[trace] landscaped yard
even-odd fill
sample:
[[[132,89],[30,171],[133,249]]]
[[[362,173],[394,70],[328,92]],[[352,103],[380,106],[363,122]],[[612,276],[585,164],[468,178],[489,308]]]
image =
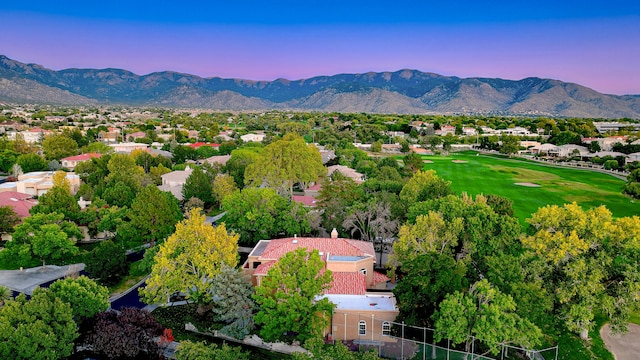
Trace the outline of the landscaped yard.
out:
[[[471,195],[484,194],[497,194],[511,199],[514,203],[515,214],[523,225],[525,220],[539,208],[548,204],[560,205],[574,201],[586,208],[604,205],[612,212],[615,218],[640,214],[640,204],[621,194],[624,181],[603,173],[586,170],[548,166],[520,159],[511,159],[504,157],[480,154],[473,152],[462,153],[453,153],[448,156],[424,156],[422,159],[432,161],[424,163],[424,169],[434,169],[440,177],[451,181],[451,186],[455,193],[466,192]],[[539,185],[539,187],[517,185],[517,183],[529,183]]]

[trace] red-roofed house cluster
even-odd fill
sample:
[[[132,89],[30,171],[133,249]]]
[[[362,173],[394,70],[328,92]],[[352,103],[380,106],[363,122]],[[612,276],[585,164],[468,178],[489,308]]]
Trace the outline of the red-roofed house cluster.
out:
[[[298,237],[260,241],[254,248],[243,265],[244,272],[251,275],[254,286],[259,286],[271,267],[284,255],[299,248],[305,248],[309,251],[317,250],[325,264],[325,269],[332,271],[333,279],[330,287],[322,295],[334,303],[336,307],[333,312],[330,326],[324,333],[336,340],[351,340],[372,342],[396,342],[389,336],[391,323],[399,313],[394,296],[390,291],[385,291],[390,278],[374,270],[376,256],[372,243],[358,240],[338,238],[335,229],[331,238],[310,238]]]

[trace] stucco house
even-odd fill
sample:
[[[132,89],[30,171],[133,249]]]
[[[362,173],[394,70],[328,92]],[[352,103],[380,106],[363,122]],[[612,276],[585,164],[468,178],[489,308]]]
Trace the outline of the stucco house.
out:
[[[335,306],[329,327],[324,331],[324,335],[335,340],[351,340],[365,342],[396,342],[390,335],[391,324],[399,313],[393,293],[386,290],[389,277],[374,270],[376,258],[372,243],[358,240],[339,238],[335,229],[329,238],[308,238],[298,237],[260,241],[252,250],[242,268],[245,273],[251,275],[254,286],[259,286],[271,267],[284,255],[299,248],[304,248],[309,251],[317,250],[325,264],[325,269],[332,271],[333,277],[332,286],[319,296],[328,298]]]
[[[242,135],[240,138],[245,142],[262,142],[266,136],[265,134],[259,134],[249,133],[251,134]]]
[[[63,158],[61,160],[61,166],[69,169],[72,170],[81,162],[90,160],[93,158],[99,158],[103,155],[99,153],[86,153],[88,154],[84,154]]]
[[[332,165],[327,168],[328,176],[331,177],[333,173],[337,171],[346,177],[351,178],[355,182],[359,184],[364,181],[364,174],[360,173],[353,169],[343,165]]]
[[[16,186],[15,191],[38,197],[47,192],[53,185],[53,176],[56,172],[48,171],[41,171],[37,172],[32,172],[24,174],[18,176],[18,180],[15,184]],[[71,187],[70,189],[72,196],[78,191],[80,184],[80,177],[74,173],[70,172],[66,174],[66,178],[69,182]]]
[[[113,148],[115,152],[120,153],[131,153],[132,151],[140,149],[141,150],[145,150],[150,146],[148,145],[149,144],[128,142],[129,143],[121,143],[109,144],[109,146]]]
[[[193,170],[187,166],[184,170],[179,170],[170,172],[161,176],[162,184],[158,186],[159,190],[164,191],[168,191],[172,193],[178,200],[184,200],[182,194],[182,189],[187,179],[191,174]]]

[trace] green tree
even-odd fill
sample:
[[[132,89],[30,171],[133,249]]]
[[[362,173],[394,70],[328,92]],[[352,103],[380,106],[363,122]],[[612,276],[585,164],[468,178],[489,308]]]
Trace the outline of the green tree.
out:
[[[293,134],[288,134],[282,139],[274,142],[265,147],[259,160],[247,166],[245,173],[245,180],[257,187],[264,183],[270,187],[277,190],[280,194],[286,194],[291,198],[294,183],[308,183],[316,181],[326,174],[326,169],[322,164],[322,160],[319,150],[313,145],[306,145],[304,139]]]
[[[230,176],[225,174],[218,174],[215,178],[213,182],[212,187],[213,197],[216,203],[218,203],[220,208],[222,207],[222,203],[225,197],[230,195],[239,189],[235,185],[234,179]]]
[[[410,169],[411,173],[414,173],[424,168],[424,164],[421,156],[415,153],[404,155],[403,160],[405,168]]]
[[[13,232],[14,226],[18,224],[21,220],[19,216],[15,212],[11,206],[0,206],[0,234],[9,233]]]
[[[13,299],[12,293],[14,293],[8,287],[0,285],[0,308],[4,305],[6,301]]]
[[[37,154],[33,153],[23,154],[19,156],[16,160],[16,164],[19,165],[24,173],[27,173],[35,171],[41,171],[47,169],[47,163],[45,159],[41,156]]]
[[[364,195],[361,188],[351,179],[342,177],[342,179],[335,179],[332,181],[323,181],[321,190],[317,200],[318,209],[322,212],[322,225],[328,232],[335,228],[341,233],[347,234],[342,230],[342,225],[348,214],[349,208],[359,201],[363,199]]]
[[[207,359],[214,360],[250,360],[250,354],[243,351],[241,347],[236,347],[225,344],[221,346],[214,344],[207,344],[203,342],[194,342],[188,340],[184,341],[181,341],[176,350],[176,360],[203,360]]]
[[[229,175],[232,176],[238,188],[242,189],[245,185],[245,169],[251,164],[260,160],[260,154],[263,148],[257,147],[248,147],[246,148],[236,149],[231,152],[231,156],[227,162],[225,168]]]
[[[382,142],[380,141],[376,141],[371,144],[371,151],[375,153],[380,153],[382,150]]]
[[[11,167],[15,164],[17,159],[20,155],[19,153],[12,150],[6,149],[2,149],[4,150],[0,150],[0,172],[6,173],[10,171]]]
[[[415,219],[415,224],[407,223],[400,228],[398,235],[398,239],[393,245],[393,252],[390,256],[389,262],[393,266],[398,266],[411,261],[417,257],[424,254],[432,253],[451,256],[454,250],[459,244],[460,238],[464,225],[464,220],[461,218],[454,218],[447,222],[439,212],[430,211],[425,215],[420,215]]]
[[[3,263],[15,268],[36,266],[40,262],[44,267],[47,263],[62,264],[79,252],[73,239],[81,239],[81,232],[75,224],[63,221],[64,215],[56,213],[49,214],[35,214],[24,219],[23,223],[15,227],[12,240],[6,244],[5,248],[0,254]]]
[[[424,171],[418,170],[408,182],[404,186],[399,196],[402,201],[409,206],[417,202],[430,199],[434,199],[448,195],[452,193],[450,186],[450,182],[438,177],[434,170],[428,170]]]
[[[477,195],[475,200],[464,193],[459,197],[451,195],[433,200],[417,203],[409,209],[408,218],[410,223],[417,222],[417,217],[427,214],[431,211],[439,213],[444,221],[444,228],[449,228],[457,231],[460,227],[456,224],[462,220],[462,229],[459,233],[453,256],[459,259],[470,260],[473,265],[469,267],[470,272],[474,273],[479,277],[486,270],[486,258],[491,255],[506,253],[511,254],[516,254],[520,251],[521,247],[518,241],[521,231],[520,224],[516,218],[496,213],[488,204],[485,196]],[[419,235],[422,230],[413,228],[414,232]]]
[[[71,355],[73,350],[74,340],[78,337],[77,326],[73,320],[71,306],[59,299],[48,296],[46,290],[36,289],[31,299],[27,301],[25,295],[21,294],[13,301],[8,301],[0,310],[0,358],[6,359],[29,360],[45,360],[64,359]]]
[[[254,326],[253,319],[253,312],[255,308],[255,304],[252,298],[254,290],[250,277],[244,274],[241,269],[236,269],[224,264],[221,270],[211,281],[211,286],[209,293],[214,301],[212,311],[216,319],[227,324],[217,331],[221,333],[241,340],[250,333]]]
[[[85,256],[86,271],[94,278],[101,283],[107,285],[115,285],[128,271],[128,265],[126,259],[125,249],[115,243],[111,240],[104,240],[99,243],[90,253]]]
[[[71,186],[69,181],[66,177],[66,173],[62,171],[57,171],[52,178],[53,186],[44,194],[39,197],[39,203],[30,209],[30,214],[41,213],[47,214],[48,213],[56,212],[64,215],[66,220],[72,221],[76,221],[79,219],[80,211],[80,207],[75,199],[71,194]]]
[[[124,207],[128,207],[132,204],[135,199],[137,192],[137,188],[129,186],[126,182],[120,181],[116,181],[110,183],[102,192],[102,197],[109,205],[113,206]]]
[[[288,235],[309,233],[310,228],[305,216],[306,211],[297,203],[292,203],[277,194],[274,189],[262,188],[248,188],[236,192],[224,198],[222,208],[226,213],[223,220],[228,228],[238,233],[243,244],[254,244],[263,239],[269,239],[281,233]]]
[[[49,295],[58,298],[71,306],[73,317],[79,320],[89,319],[98,313],[106,310],[110,306],[109,299],[109,290],[105,287],[98,284],[84,275],[77,278],[67,278],[58,280],[51,284],[48,291]]]
[[[504,136],[502,136],[501,140],[502,144],[500,148],[500,152],[507,155],[512,156],[512,155],[517,153],[520,147],[520,138],[516,136],[508,135]]]
[[[84,154],[85,153],[91,153],[110,154],[114,152],[114,148],[107,145],[101,142],[91,142],[86,145],[83,149]]]
[[[156,186],[150,185],[138,193],[131,206],[128,216],[131,221],[122,223],[118,228],[118,236],[122,236],[122,239],[133,245],[138,245],[146,243],[153,243],[164,240],[168,236],[174,232],[176,223],[183,219],[177,199],[171,193],[160,191]]]
[[[595,153],[601,151],[601,148],[599,142],[595,141],[591,141],[588,145],[588,149],[590,153]]]
[[[498,354],[504,344],[514,343],[525,348],[532,348],[540,344],[542,336],[541,330],[528,320],[522,318],[515,313],[516,306],[511,296],[503,294],[485,279],[474,283],[468,292],[457,291],[446,296],[439,306],[439,310],[434,314],[435,334],[434,339],[437,343],[443,339],[450,339],[453,345],[465,343],[465,351],[470,352],[473,337],[488,347],[487,353],[494,355]]]
[[[468,286],[466,276],[466,268],[464,264],[457,262],[450,256],[434,252],[418,254],[416,257],[402,264],[402,271],[404,275],[393,290],[400,312],[399,317],[396,321],[403,320],[410,325],[433,327],[432,316],[437,309],[438,304],[448,295],[456,291],[461,291]]]
[[[66,136],[62,135],[53,135],[45,138],[42,143],[43,152],[48,160],[59,160],[63,158],[75,155],[78,153],[78,144],[72,139]]]
[[[293,335],[297,340],[305,341],[311,338],[321,337],[323,329],[328,325],[329,317],[334,305],[326,298],[316,298],[329,287],[332,280],[332,274],[330,270],[321,272],[325,265],[316,249],[309,253],[306,248],[300,248],[287,254],[281,258],[269,269],[260,286],[256,288],[255,300],[260,309],[254,317],[255,323],[261,325],[260,334],[266,341],[273,341],[281,338],[284,333]]]
[[[558,317],[563,319],[567,328],[585,338],[594,324],[595,314],[606,314],[614,331],[625,331],[631,309],[638,305],[637,290],[640,286],[640,270],[637,265],[640,254],[640,247],[637,240],[640,235],[640,218],[636,217],[613,219],[610,211],[603,206],[586,210],[573,203],[562,206],[552,205],[541,208],[527,220],[531,226],[530,235],[523,238],[522,242],[531,257],[530,266],[533,276],[544,280],[544,285],[548,292],[555,295],[554,302]]]
[[[200,214],[200,209],[192,209],[188,218],[177,224],[175,232],[161,245],[158,252],[155,256],[150,276],[146,283],[146,287],[140,291],[146,303],[163,303],[168,300],[170,295],[176,292],[181,292],[186,294],[188,300],[196,302],[199,306],[199,312],[204,313],[208,304],[212,301],[209,292],[211,286],[211,281],[221,270],[223,265],[234,267],[237,263],[238,236],[234,234],[229,234],[224,225],[214,227],[210,224],[205,223],[205,217]]]
[[[182,190],[183,199],[190,199],[193,197],[203,200],[205,208],[210,208],[214,201],[211,182],[201,168],[195,167],[187,178]]]

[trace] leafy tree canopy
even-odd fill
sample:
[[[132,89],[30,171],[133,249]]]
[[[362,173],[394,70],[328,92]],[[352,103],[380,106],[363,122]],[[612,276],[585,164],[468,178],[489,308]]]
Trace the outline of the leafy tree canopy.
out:
[[[175,232],[163,243],[155,257],[150,276],[146,283],[146,287],[141,292],[146,303],[165,303],[171,294],[178,292],[186,293],[188,299],[201,304],[207,304],[212,300],[208,295],[212,285],[211,281],[221,270],[223,265],[234,267],[237,263],[238,236],[234,234],[228,234],[224,224],[214,227],[210,224],[205,223],[205,217],[200,214],[200,209],[192,209],[188,218],[177,224]]]
[[[74,344],[74,340],[78,337],[77,326],[73,319],[72,310],[70,305],[57,298],[48,296],[47,290],[36,289],[31,299],[27,301],[24,294],[19,295],[15,300],[6,302],[4,306],[0,308],[0,358],[7,359],[41,360],[64,359],[71,355]]]
[[[332,280],[332,274],[330,270],[321,271],[325,265],[316,249],[309,253],[306,248],[300,248],[287,254],[281,258],[269,269],[260,286],[256,288],[254,298],[260,309],[254,318],[255,322],[261,326],[260,334],[266,341],[273,341],[281,338],[284,333],[290,334],[298,340],[303,341],[322,336],[322,331],[328,324],[328,312],[332,310],[333,304],[326,298],[316,299],[323,291],[329,287]]]

